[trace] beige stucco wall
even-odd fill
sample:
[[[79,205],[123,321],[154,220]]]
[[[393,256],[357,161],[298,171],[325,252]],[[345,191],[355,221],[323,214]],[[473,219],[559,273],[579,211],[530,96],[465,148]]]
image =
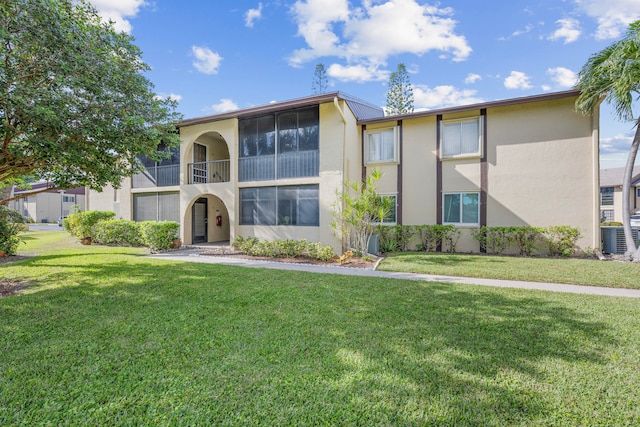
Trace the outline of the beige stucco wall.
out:
[[[403,223],[409,225],[435,224],[437,217],[437,198],[436,173],[437,163],[436,118],[432,116],[403,121],[403,127],[402,131],[403,139]]]
[[[341,245],[332,228],[334,206],[337,200],[336,192],[341,190],[345,175],[343,171],[357,179],[360,175],[358,132],[354,116],[343,101],[338,104],[343,113],[346,124],[333,102],[319,105],[320,123],[320,172],[318,177],[311,177],[249,182],[238,182],[237,168],[238,160],[238,142],[237,119],[230,119],[190,126],[181,128],[181,168],[182,172],[180,189],[181,199],[180,213],[183,219],[182,238],[187,244],[191,242],[192,219],[191,210],[194,202],[200,197],[206,197],[208,201],[209,218],[208,235],[209,241],[216,241],[224,238],[233,241],[238,234],[244,237],[254,236],[262,240],[270,240],[287,238],[321,242],[332,245],[338,253],[341,249]],[[299,185],[319,184],[319,227],[239,225],[239,189],[249,187]],[[231,182],[225,183],[196,184],[188,185],[187,164],[192,162],[193,142],[206,143],[210,148],[209,159],[215,158],[215,144],[219,144],[221,140],[225,142],[230,155]],[[220,210],[223,217],[223,224],[229,224],[228,230],[217,228],[214,223],[216,210]],[[345,161],[345,152],[351,160]]]
[[[122,199],[126,199],[125,206],[131,205],[129,201],[131,197],[130,179],[124,179],[122,189],[115,190],[111,185],[109,185],[103,188],[101,192],[98,192],[94,190],[89,190],[88,195],[87,210],[91,210],[112,211],[116,213],[116,218],[131,220],[131,209],[123,209]]]
[[[487,226],[533,225],[537,226],[568,225],[581,229],[582,237],[578,243],[582,247],[599,248],[598,137],[598,116],[583,116],[572,111],[575,97],[535,102],[488,109],[486,118],[487,144]],[[403,146],[402,171],[403,225],[435,224],[437,219],[437,164],[437,122],[435,116],[402,119]],[[481,192],[481,157],[442,159],[442,192]],[[471,236],[471,231],[478,227],[458,227],[461,233],[457,251],[479,251],[479,245]],[[386,173],[378,186],[381,193],[392,192],[397,181],[393,166],[378,167]],[[478,117],[480,110],[470,110],[442,116],[443,120]],[[367,129],[391,126],[393,121],[371,125]]]
[[[597,126],[593,129],[592,119],[573,112],[574,98],[565,99],[492,109],[488,111],[487,121],[488,149],[488,180],[487,225],[529,225],[540,226],[567,225],[579,228],[583,236],[579,242],[579,246],[595,248],[600,246],[598,229],[599,217],[597,186],[599,170],[597,160]]]

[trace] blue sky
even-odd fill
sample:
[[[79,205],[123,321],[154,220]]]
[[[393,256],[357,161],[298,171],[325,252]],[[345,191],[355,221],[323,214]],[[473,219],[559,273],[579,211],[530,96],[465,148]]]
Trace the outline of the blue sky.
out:
[[[130,33],[143,52],[143,60],[153,68],[148,74],[159,95],[176,99],[185,119],[312,95],[311,85],[316,64],[323,63],[328,71],[329,91],[339,90],[381,106],[385,105],[388,77],[401,62],[409,69],[415,98],[415,109],[420,110],[532,95],[570,89],[587,58],[621,37],[629,23],[640,18],[640,0],[514,0],[510,1],[444,0],[437,2],[421,0],[277,0],[273,1],[237,0],[90,0],[103,16],[112,19],[118,29]],[[601,168],[623,166],[634,130],[632,123],[616,121],[610,107],[604,105],[601,119]]]

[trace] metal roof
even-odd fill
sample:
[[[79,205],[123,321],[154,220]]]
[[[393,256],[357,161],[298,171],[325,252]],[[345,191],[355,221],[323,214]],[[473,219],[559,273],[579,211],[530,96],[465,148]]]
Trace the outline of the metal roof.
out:
[[[257,106],[218,114],[199,117],[184,120],[176,126],[181,127],[234,118],[239,118],[255,116],[283,110],[305,107],[329,102],[333,102],[333,98],[344,99],[358,121],[383,116],[384,112],[382,108],[374,105],[342,92],[330,92],[311,96]]]

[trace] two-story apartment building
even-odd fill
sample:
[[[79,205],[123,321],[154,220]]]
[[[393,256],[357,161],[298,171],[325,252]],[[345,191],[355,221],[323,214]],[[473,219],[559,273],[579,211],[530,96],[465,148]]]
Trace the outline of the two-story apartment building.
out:
[[[602,169],[600,172],[600,209],[602,222],[622,222],[622,204],[623,194],[622,189],[624,174],[624,166],[618,168]],[[636,166],[633,171],[630,192],[630,209],[632,214],[640,212],[640,166]]]
[[[173,157],[158,164],[149,162],[145,173],[134,176],[127,188],[90,193],[89,208],[115,210],[121,218],[175,220],[181,223],[181,236],[185,244],[233,240],[237,236],[255,236],[261,239],[302,238],[331,245],[339,252],[342,244],[331,225],[338,195],[346,181],[360,181],[374,167],[384,172],[377,188],[381,194],[395,199],[396,209],[387,221],[400,224],[455,224],[463,233],[457,248],[462,251],[478,251],[478,244],[471,239],[469,231],[483,225],[570,225],[581,229],[583,236],[579,244],[584,247],[599,247],[598,139],[599,115],[584,116],[573,111],[577,91],[570,91],[386,117],[381,108],[339,92],[329,93],[182,121],[179,125],[182,144]]]

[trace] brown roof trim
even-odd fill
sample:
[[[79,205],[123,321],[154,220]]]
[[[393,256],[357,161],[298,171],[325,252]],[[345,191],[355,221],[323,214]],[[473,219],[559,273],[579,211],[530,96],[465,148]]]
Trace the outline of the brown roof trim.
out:
[[[488,102],[450,107],[440,109],[423,111],[400,115],[390,116],[379,118],[360,120],[356,123],[360,125],[365,124],[381,123],[406,119],[435,116],[442,114],[448,114],[467,111],[501,107],[520,104],[543,101],[552,100],[569,97],[574,97],[580,94],[580,90],[570,90],[543,94],[516,98],[492,101]]]
[[[380,107],[376,106],[365,101],[338,91],[278,102],[272,103],[223,113],[193,118],[184,120],[177,124],[177,128],[193,125],[228,119],[235,118],[248,117],[286,109],[300,108],[330,102],[335,98],[353,101],[373,107],[381,110]]]

